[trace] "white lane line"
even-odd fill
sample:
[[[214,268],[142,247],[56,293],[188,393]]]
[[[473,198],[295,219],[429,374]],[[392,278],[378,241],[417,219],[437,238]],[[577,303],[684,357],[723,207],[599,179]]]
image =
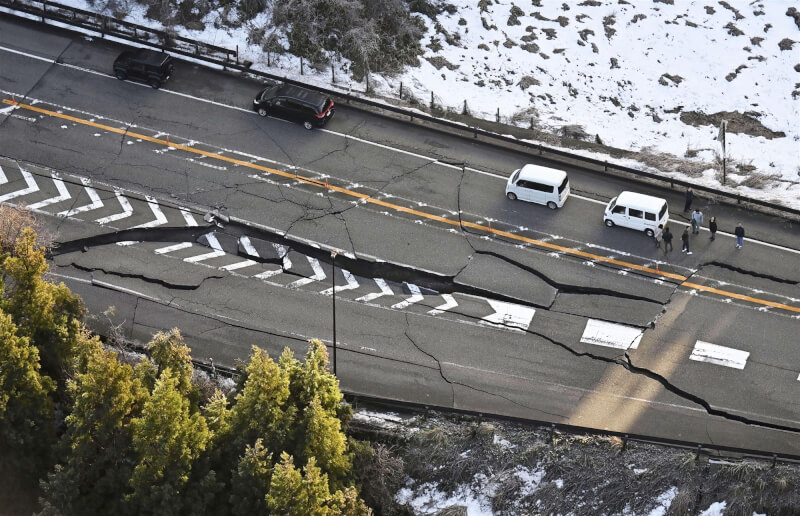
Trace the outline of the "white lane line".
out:
[[[135,226],[130,229],[143,228],[150,228],[161,225],[165,224],[168,220],[161,210],[159,205],[156,199],[150,196],[146,196],[146,200],[156,218],[153,221]]]
[[[481,323],[497,326],[509,329],[518,329],[524,331],[528,328],[535,313],[535,309],[526,306],[489,299],[485,299],[488,303],[496,312],[482,318]]]
[[[184,218],[186,222],[187,226],[192,227],[199,226],[193,215],[188,209],[184,208],[178,208]]]
[[[433,315],[438,315],[455,307],[459,305],[451,294],[441,294],[441,297],[447,302],[429,311],[428,314]]]
[[[192,257],[184,258],[184,261],[190,263],[195,263],[206,260],[223,256],[226,254],[213,233],[209,233],[204,235],[209,244],[214,251],[197,255]]]
[[[153,252],[156,254],[163,254],[172,252],[178,250],[184,249],[192,246],[193,244],[190,242],[183,242],[171,245],[157,249]]]
[[[91,283],[92,285],[96,285],[125,293],[130,294],[146,299],[153,301],[159,301],[159,299],[137,291],[116,285],[98,280],[93,279]]]
[[[337,291],[343,291],[356,289],[360,286],[358,282],[355,278],[353,274],[346,270],[342,268],[342,272],[348,284],[344,286],[335,287]],[[319,292],[324,295],[331,295],[334,291],[334,287]]]
[[[637,349],[643,334],[644,330],[629,326],[597,320],[589,319],[582,336],[579,342],[619,349]]]
[[[119,213],[109,216],[97,219],[95,222],[99,224],[105,224],[129,217],[133,214],[133,209],[127,198],[122,194],[120,190],[115,189],[115,194],[119,203],[123,211]]]
[[[421,294],[419,287],[411,283],[405,282],[409,290],[412,295],[403,301],[395,304],[390,308],[397,309],[404,309],[413,304],[423,300],[424,298]]]
[[[374,281],[378,286],[381,292],[371,293],[364,296],[358,298],[354,301],[363,302],[369,302],[380,297],[388,295],[395,295],[391,289],[386,282],[386,281],[380,278],[375,278]]]
[[[298,288],[316,281],[321,281],[325,279],[326,275],[320,264],[318,260],[314,258],[306,256],[307,259],[311,266],[314,271],[314,276],[307,278],[303,278],[287,285],[288,288]]]
[[[745,351],[718,345],[698,340],[690,356],[691,360],[706,362],[718,365],[739,369],[744,369],[750,353]]]
[[[80,178],[89,197],[92,202],[90,204],[67,210],[58,213],[59,216],[69,217],[82,212],[90,211],[104,207],[104,204],[95,190],[89,186],[90,180],[86,178]]]
[[[0,196],[0,202],[4,202],[10,199],[29,194],[35,192],[39,190],[39,188],[35,181],[32,174],[23,169],[18,163],[17,165],[24,178],[26,182],[27,188],[19,190],[15,192],[11,192]]]
[[[245,260],[243,261],[220,267],[220,269],[229,271],[234,270],[240,269],[246,267],[257,264],[257,262],[250,260]]]
[[[51,176],[58,191],[59,195],[30,205],[27,207],[30,209],[39,209],[45,206],[70,199],[71,197],[63,181],[56,171],[51,172]]]

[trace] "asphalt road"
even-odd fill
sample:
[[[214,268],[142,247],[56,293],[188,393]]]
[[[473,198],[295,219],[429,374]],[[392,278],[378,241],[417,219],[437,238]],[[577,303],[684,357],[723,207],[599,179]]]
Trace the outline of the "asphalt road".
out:
[[[112,78],[109,71],[120,45],[0,17],[0,202],[31,206],[41,213],[58,240],[51,273],[84,297],[97,329],[117,323],[126,336],[146,342],[155,331],[179,326],[196,356],[231,366],[257,344],[276,356],[286,345],[301,355],[309,338],[321,338],[332,346],[332,284],[336,285],[337,371],[345,391],[435,405],[722,445],[800,454],[799,248],[798,223],[698,199],[705,216],[717,215],[722,231],[712,243],[706,231],[692,239],[692,255],[657,250],[643,234],[602,225],[602,205],[624,188],[666,197],[672,207],[673,232],[683,228],[682,194],[568,167],[574,195],[560,211],[505,200],[504,181],[515,168],[536,158],[340,105],[328,128],[308,132],[299,125],[257,116],[249,110],[258,82],[182,61],[162,91]],[[743,250],[735,250],[730,234],[736,221],[743,221],[749,235]],[[216,208],[227,218],[217,226],[203,217]],[[100,315],[109,305],[116,308],[110,318]],[[332,265],[330,249],[342,251]]]

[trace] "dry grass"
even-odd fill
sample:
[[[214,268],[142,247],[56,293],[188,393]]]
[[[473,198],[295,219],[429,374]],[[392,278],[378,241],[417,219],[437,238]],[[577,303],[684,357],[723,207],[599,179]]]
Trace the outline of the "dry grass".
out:
[[[37,235],[37,245],[47,248],[51,248],[55,238],[46,230],[43,222],[38,215],[28,210],[22,205],[16,207],[3,204],[0,207],[0,245],[2,248],[2,252],[12,252],[21,233],[24,228],[29,227],[36,231]]]

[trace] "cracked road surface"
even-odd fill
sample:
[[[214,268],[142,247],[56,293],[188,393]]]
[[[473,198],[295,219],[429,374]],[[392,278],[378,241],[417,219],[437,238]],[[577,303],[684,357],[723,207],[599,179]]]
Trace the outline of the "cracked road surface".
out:
[[[331,346],[331,281],[336,285],[338,369],[343,388],[351,392],[477,411],[784,453],[800,454],[800,348],[797,340],[800,303],[796,223],[712,203],[700,207],[728,225],[743,219],[749,238],[741,252],[721,233],[712,245],[702,234],[693,241],[694,256],[665,255],[636,232],[603,228],[600,202],[627,188],[663,196],[677,207],[680,194],[569,169],[576,196],[557,212],[503,199],[503,179],[529,157],[380,118],[341,106],[327,130],[308,132],[294,125],[245,113],[257,84],[180,62],[168,89],[159,92],[105,77],[120,47],[108,42],[89,42],[55,30],[41,34],[39,26],[0,20],[0,46],[26,53],[0,52],[2,98],[41,109],[26,109],[4,102],[0,108],[2,147],[0,199],[39,207],[63,244],[52,255],[52,274],[82,295],[95,314],[113,305],[127,335],[144,341],[161,328],[181,327],[196,356],[231,365],[255,344],[277,354],[285,345],[301,353],[307,338],[321,337]],[[332,248],[342,250],[333,269],[329,256]],[[685,222],[680,214],[673,214],[673,225]],[[91,322],[102,332],[102,317]],[[47,63],[57,55],[63,64]]]

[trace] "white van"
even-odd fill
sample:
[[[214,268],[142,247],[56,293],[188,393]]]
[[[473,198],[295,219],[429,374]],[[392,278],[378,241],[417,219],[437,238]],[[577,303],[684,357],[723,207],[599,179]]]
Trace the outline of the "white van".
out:
[[[645,232],[646,235],[652,237],[658,225],[666,226],[669,217],[668,206],[665,199],[650,196],[627,191],[623,191],[609,202],[604,212],[604,222],[607,227],[621,226]]]
[[[561,208],[570,194],[570,187],[567,175],[564,171],[536,165],[527,164],[521,168],[515,171],[508,180],[505,191],[508,199],[513,200],[517,199],[546,205],[551,209]]]

